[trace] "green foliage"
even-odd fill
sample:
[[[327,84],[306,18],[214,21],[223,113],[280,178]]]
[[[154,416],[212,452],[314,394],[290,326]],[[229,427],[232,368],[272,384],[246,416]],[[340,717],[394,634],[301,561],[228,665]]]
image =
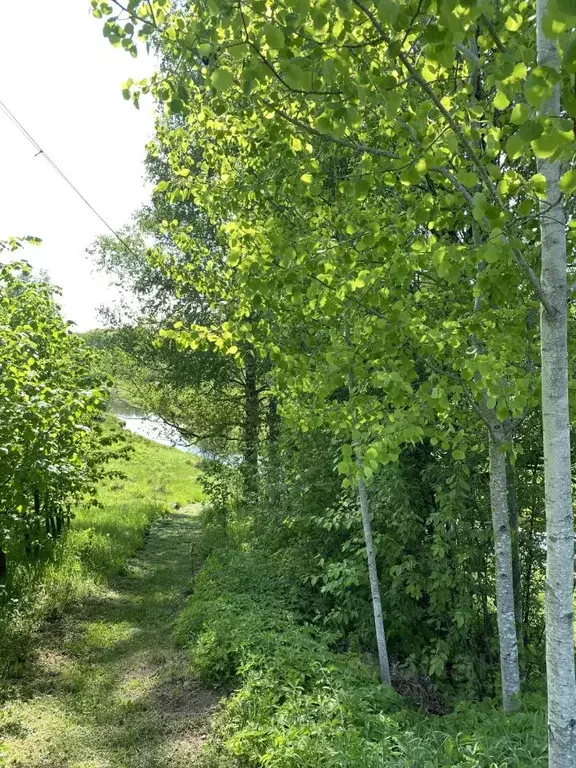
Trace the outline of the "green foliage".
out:
[[[6,251],[10,253],[14,253],[27,245],[38,245],[42,242],[40,239],[34,236],[24,236],[22,237],[10,237],[6,240],[0,240],[0,253]]]
[[[450,451],[429,443],[402,452],[397,463],[384,468],[371,482],[370,497],[377,562],[390,655],[405,677],[425,680],[426,702],[441,709],[462,696],[474,698],[494,695],[498,680],[498,656],[494,574],[486,452],[479,450],[462,459],[455,459]],[[202,554],[227,546],[254,551],[254,562],[275,554],[278,577],[287,578],[298,591],[297,609],[308,621],[328,632],[342,648],[375,652],[374,628],[360,515],[354,489],[342,489],[334,466],[335,440],[328,431],[310,430],[303,434],[284,423],[279,448],[280,466],[264,466],[261,476],[261,496],[257,510],[246,509],[241,502],[234,468],[214,464],[204,484],[214,501],[203,514],[204,532],[200,546]],[[542,470],[539,462],[538,415],[524,422],[520,442],[532,448],[517,456],[515,469],[520,525],[518,538],[523,616],[522,662],[527,689],[539,684],[543,671],[542,622],[543,558]]]
[[[242,766],[309,766],[373,767],[378,766],[444,768],[466,765],[472,768],[522,768],[545,765],[545,721],[541,696],[528,701],[525,712],[503,719],[494,703],[460,705],[454,713],[441,719],[415,710],[409,702],[378,683],[375,666],[370,658],[331,650],[331,635],[302,622],[302,603],[294,591],[294,580],[284,581],[279,561],[258,550],[238,552],[224,549],[210,558],[195,581],[195,592],[177,622],[177,635],[190,649],[193,673],[214,684],[235,684],[235,689],[220,713],[204,760],[207,766],[234,768]]]
[[[222,527],[231,545],[293,554],[301,564],[300,580],[310,590],[309,618],[346,646],[374,650],[369,595],[357,498],[367,484],[388,639],[403,668],[436,679],[444,691],[490,696],[498,678],[495,579],[519,570],[499,593],[524,598],[523,663],[532,681],[542,670],[540,587],[542,576],[540,439],[533,430],[540,394],[537,316],[540,302],[551,313],[537,276],[541,246],[536,217],[548,195],[545,162],[571,162],[574,146],[573,59],[570,3],[553,3],[544,24],[564,58],[560,70],[537,63],[535,18],[516,0],[494,12],[476,0],[465,4],[402,2],[214,2],[170,5],[136,0],[129,9],[135,23],[129,34],[119,28],[122,17],[97,1],[92,6],[119,38],[150,40],[162,62],[158,75],[132,93],[151,92],[161,107],[151,154],[163,167],[153,204],[164,211],[148,261],[170,280],[178,297],[192,293],[212,309],[210,316],[179,319],[161,335],[188,353],[209,348],[238,360],[247,349],[266,366],[266,385],[278,400],[284,438],[260,463],[260,504],[221,511]],[[518,524],[488,493],[488,439],[518,468]],[[552,118],[544,106],[558,85],[567,111]],[[184,205],[209,223],[210,237],[198,238],[193,215],[180,215]],[[574,192],[570,169],[560,183],[566,199]],[[515,558],[507,536],[510,525],[521,553]],[[494,544],[506,565],[495,573]],[[511,609],[507,637],[515,648]]]
[[[97,485],[106,474],[106,459],[118,454],[117,434],[111,429],[104,435],[102,412],[105,403],[104,378],[93,373],[93,356],[80,339],[71,333],[54,300],[52,287],[31,277],[29,268],[23,262],[0,266],[0,371],[0,443],[0,591],[10,593],[10,585],[14,577],[13,563],[24,553],[32,566],[44,551],[48,552],[70,519],[72,505],[83,497],[94,495]]]

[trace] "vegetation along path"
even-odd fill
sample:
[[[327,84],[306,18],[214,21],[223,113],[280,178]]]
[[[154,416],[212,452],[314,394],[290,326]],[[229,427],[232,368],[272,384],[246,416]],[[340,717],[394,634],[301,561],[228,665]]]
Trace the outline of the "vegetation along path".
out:
[[[209,716],[217,702],[218,694],[202,687],[188,675],[188,653],[174,646],[170,625],[185,599],[192,575],[192,549],[197,530],[196,505],[190,505],[159,520],[152,529],[144,548],[100,596],[84,602],[73,614],[69,614],[43,634],[37,656],[32,695],[7,705],[0,715],[3,750],[0,766],[40,768],[174,768],[193,765],[201,750]]]

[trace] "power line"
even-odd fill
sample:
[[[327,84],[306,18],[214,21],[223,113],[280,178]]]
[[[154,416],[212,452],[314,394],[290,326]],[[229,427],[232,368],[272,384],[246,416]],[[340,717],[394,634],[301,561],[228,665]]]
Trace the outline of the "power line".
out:
[[[129,244],[107,221],[94,207],[59,167],[46,153],[39,144],[4,103],[0,99],[0,109],[25,137],[37,152],[35,156],[42,155],[51,166],[85,204],[100,221],[131,254],[137,257],[139,256]]]

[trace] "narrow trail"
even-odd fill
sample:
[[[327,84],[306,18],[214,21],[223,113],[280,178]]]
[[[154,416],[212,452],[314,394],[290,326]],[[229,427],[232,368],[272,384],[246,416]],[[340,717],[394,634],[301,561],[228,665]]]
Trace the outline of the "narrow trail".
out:
[[[20,700],[12,701],[0,710],[1,766],[36,768],[186,768],[196,763],[206,735],[209,718],[218,701],[218,693],[206,689],[188,675],[188,652],[174,647],[170,625],[186,599],[192,577],[192,549],[199,525],[192,505],[159,521],[152,529],[141,552],[127,566],[125,574],[114,579],[111,586],[41,632],[33,672]]]

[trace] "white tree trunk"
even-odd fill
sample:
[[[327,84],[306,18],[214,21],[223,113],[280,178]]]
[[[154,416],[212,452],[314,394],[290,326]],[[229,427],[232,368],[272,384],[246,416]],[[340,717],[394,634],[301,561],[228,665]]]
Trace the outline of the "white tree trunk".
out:
[[[505,712],[514,711],[519,703],[520,689],[520,681],[514,595],[512,545],[507,496],[506,455],[502,449],[503,437],[503,425],[497,424],[492,426],[489,444],[490,466],[490,493],[494,539],[497,616],[503,707]]]
[[[355,457],[356,465],[359,471],[358,482],[358,493],[362,522],[365,546],[368,564],[369,578],[372,602],[381,680],[387,685],[391,685],[391,678],[382,608],[379,582],[368,495],[366,485],[363,476],[363,460],[361,448],[357,443],[355,449]],[[353,400],[355,387],[353,373],[350,367],[347,376],[348,389],[350,401]],[[348,329],[345,329],[346,346],[352,351]]]
[[[571,488],[570,436],[568,402],[567,306],[566,249],[566,219],[559,181],[562,171],[560,161],[540,160],[537,167],[547,180],[546,199],[541,202],[541,285],[549,310],[541,309],[542,418],[543,422],[547,562],[546,567],[546,656],[548,699],[549,764],[551,768],[576,768],[576,686],[574,660],[573,610],[574,564],[574,536]],[[537,39],[538,65],[559,68],[559,59],[555,43],[547,38],[542,27],[548,0],[537,0]],[[560,92],[557,84],[552,95],[542,108],[540,114],[554,116],[560,115]]]
[[[367,557],[371,593],[381,679],[384,684],[391,685],[390,671],[386,640],[376,559],[373,539],[372,526],[367,489],[364,480],[360,477],[358,481],[358,491],[365,545]],[[362,459],[359,449],[357,449],[356,460],[359,471],[362,471]]]

